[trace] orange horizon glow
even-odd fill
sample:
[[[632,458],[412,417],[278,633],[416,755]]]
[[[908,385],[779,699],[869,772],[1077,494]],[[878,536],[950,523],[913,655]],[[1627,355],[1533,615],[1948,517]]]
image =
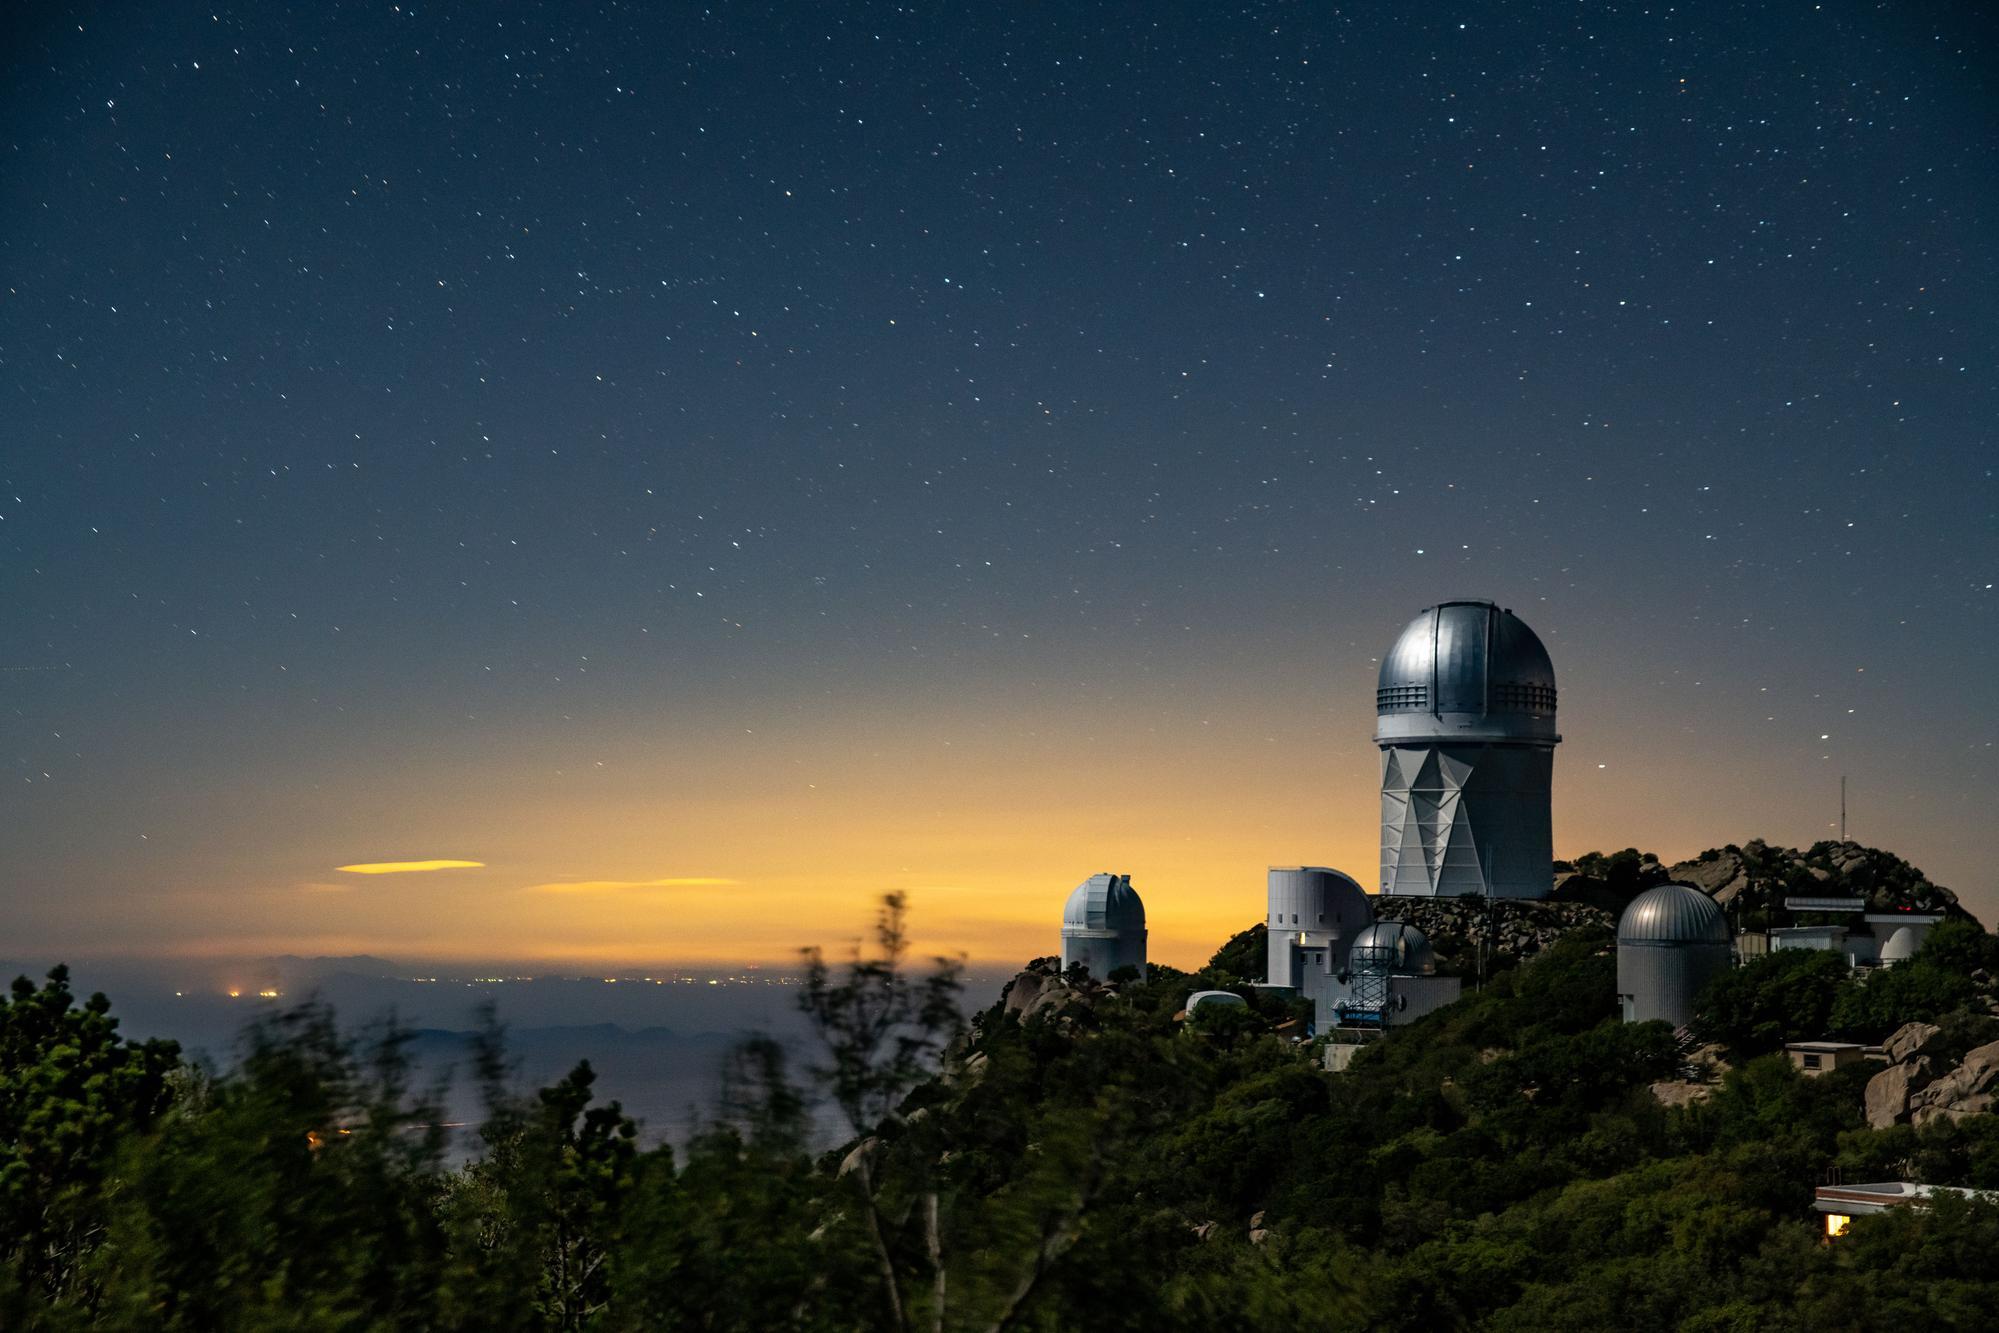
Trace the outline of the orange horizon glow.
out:
[[[1267,866],[1331,865],[1371,888],[1379,877],[1379,757],[1371,741],[1372,695],[1358,688],[1336,709],[1313,669],[1274,671],[1252,693],[1222,677],[1165,681],[1107,696],[990,685],[957,696],[840,707],[761,705],[755,718],[651,728],[613,717],[579,733],[477,735],[384,772],[372,756],[310,764],[248,788],[219,772],[182,830],[154,828],[138,849],[105,847],[80,895],[20,896],[14,936],[40,955],[227,957],[367,953],[406,963],[524,964],[544,970],[790,962],[806,946],[838,953],[868,932],[883,893],[908,894],[914,954],[966,955],[974,966],[1008,966],[1057,952],[1061,909],[1071,889],[1095,872],[1127,873],[1146,904],[1152,960],[1191,970],[1264,914]],[[1798,847],[1827,836],[1824,791],[1800,781],[1797,755],[1776,746],[1717,751],[1641,692],[1625,707],[1577,686],[1554,767],[1554,849],[1559,858],[1635,845],[1671,862],[1758,837]],[[1986,916],[1982,882],[1939,862],[1962,855],[1946,819],[1920,804],[1874,797],[1860,840],[1904,855]],[[480,849],[480,861],[360,862],[327,882],[341,848],[441,845]]]

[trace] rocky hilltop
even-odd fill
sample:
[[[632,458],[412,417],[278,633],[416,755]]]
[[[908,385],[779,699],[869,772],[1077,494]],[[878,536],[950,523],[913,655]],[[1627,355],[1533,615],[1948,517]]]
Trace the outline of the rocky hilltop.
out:
[[[1869,911],[1935,912],[1969,918],[1952,891],[1930,881],[1918,868],[1894,854],[1850,841],[1826,841],[1803,850],[1774,846],[1760,839],[1708,850],[1691,859],[1668,865],[1655,855],[1630,849],[1612,854],[1590,852],[1572,862],[1557,862],[1552,901],[1590,904],[1616,916],[1637,893],[1666,882],[1686,883],[1701,889],[1730,910],[1740,926],[1751,929],[1767,926],[1788,895],[1863,899]]]
[[[1931,882],[1920,869],[1892,853],[1850,842],[1827,841],[1800,850],[1754,841],[1709,850],[1691,859],[1668,865],[1655,854],[1629,849],[1609,854],[1595,851],[1556,866],[1551,896],[1546,901],[1496,901],[1489,906],[1478,898],[1385,897],[1377,900],[1377,918],[1405,921],[1429,937],[1443,970],[1469,976],[1476,970],[1481,948],[1489,944],[1488,965],[1504,966],[1534,958],[1569,933],[1589,926],[1612,928],[1630,901],[1644,890],[1669,882],[1691,883],[1725,906],[1739,928],[1754,930],[1781,923],[1786,896],[1858,898],[1873,912],[1933,912],[1972,920],[1949,889]]]
[[[1931,882],[1918,868],[1894,854],[1851,842],[1824,841],[1802,851],[1772,846],[1758,839],[1744,845],[1712,849],[1669,868],[1670,879],[1695,885],[1737,913],[1746,927],[1762,924],[1769,913],[1781,909],[1785,896],[1855,897],[1866,900],[1869,911],[1939,912],[1948,916],[1969,917],[1952,891]]]

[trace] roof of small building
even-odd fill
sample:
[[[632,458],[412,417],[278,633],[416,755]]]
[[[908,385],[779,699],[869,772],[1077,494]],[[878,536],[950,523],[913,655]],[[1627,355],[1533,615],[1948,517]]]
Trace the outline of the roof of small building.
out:
[[[1848,1215],[1880,1213],[1890,1207],[1903,1206],[1941,1194],[1951,1194],[1970,1199],[1999,1200],[1999,1191],[1923,1184],[1904,1181],[1880,1182],[1816,1187],[1813,1207],[1818,1212]]]

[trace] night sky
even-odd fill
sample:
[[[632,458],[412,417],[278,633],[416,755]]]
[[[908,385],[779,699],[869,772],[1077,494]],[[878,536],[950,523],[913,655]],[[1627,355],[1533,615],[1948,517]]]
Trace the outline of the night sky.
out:
[[[1999,41],[1984,5],[692,5],[479,4],[29,5],[0,24],[0,935],[10,952],[370,951],[393,957],[634,960],[765,958],[856,931],[880,890],[908,888],[925,943],[1005,960],[1051,952],[1066,891],[1095,870],[1129,872],[1149,905],[1155,959],[1190,965],[1261,912],[1266,863],[1326,863],[1375,880],[1378,759],[1370,740],[1376,659],[1419,608],[1444,598],[1493,597],[1542,634],[1562,680],[1556,854],[1637,844],[1672,858],[1759,836],[1799,846],[1836,833],[1839,776],[1850,776],[1852,835],[1912,859],[1988,920],[1999,914],[1999,502]],[[339,866],[441,859],[479,865],[373,876]]]

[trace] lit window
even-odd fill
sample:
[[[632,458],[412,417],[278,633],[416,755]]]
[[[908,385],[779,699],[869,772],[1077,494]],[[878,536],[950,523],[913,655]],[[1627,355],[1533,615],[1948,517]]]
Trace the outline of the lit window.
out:
[[[1825,1224],[1825,1230],[1828,1238],[1834,1238],[1840,1236],[1847,1228],[1851,1221],[1851,1216],[1836,1214],[1827,1214]]]

